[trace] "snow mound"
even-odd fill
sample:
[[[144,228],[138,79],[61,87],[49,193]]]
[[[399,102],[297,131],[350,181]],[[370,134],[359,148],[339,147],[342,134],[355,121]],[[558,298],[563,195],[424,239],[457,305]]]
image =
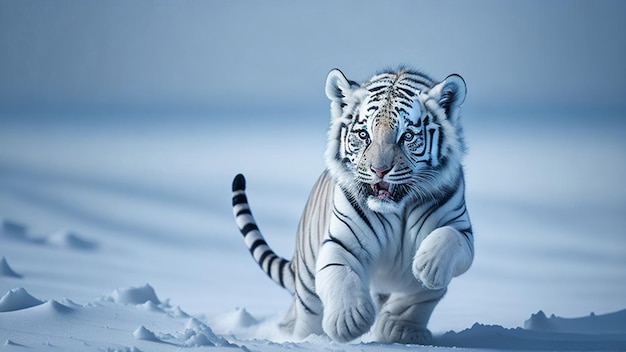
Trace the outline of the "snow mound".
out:
[[[162,342],[154,333],[146,328],[142,325],[141,325],[133,332],[133,336],[138,339],[156,342]]]
[[[83,306],[79,304],[76,303],[70,299],[66,298],[64,298],[57,301],[57,302],[72,309],[76,310],[82,308],[83,308]]]
[[[69,314],[75,311],[75,309],[63,304],[56,300],[52,300],[39,305],[36,309],[52,314]]]
[[[153,312],[164,313],[165,311],[151,300],[148,300],[143,303],[137,305],[137,307],[144,310]]]
[[[154,290],[148,283],[143,286],[126,288],[121,288],[115,289],[111,295],[109,296],[115,303],[122,304],[139,305],[148,302],[158,305],[162,302],[158,299]]]
[[[225,314],[220,317],[220,322],[227,326],[231,327],[233,329],[237,329],[251,327],[251,326],[259,324],[259,321],[252,316],[245,308],[237,308],[233,311]]]
[[[245,338],[254,337],[252,338],[271,339],[270,336],[266,336],[259,333],[260,322],[256,319],[244,308],[237,307],[235,310],[227,312],[216,317],[210,322],[216,332],[221,335],[234,335]]]
[[[549,319],[542,310],[538,312],[525,321],[524,328],[529,330],[544,331],[589,334],[626,334],[626,309],[617,312],[601,315],[596,315],[592,312],[589,316],[576,318],[566,318],[558,317],[553,314]]]
[[[6,312],[19,310],[28,308],[40,305],[45,302],[34,297],[27,292],[23,287],[12,289],[5,294],[0,300],[0,312]]]
[[[172,316],[176,318],[188,318],[190,317],[189,314],[184,311],[179,307],[181,306],[177,306],[172,310],[171,315]]]
[[[9,339],[7,339],[4,344],[4,346],[10,346],[25,347],[25,345],[20,344],[13,341]]]
[[[234,346],[222,337],[217,336],[209,326],[192,317],[186,322],[184,331],[183,332],[183,337],[185,340],[185,346],[190,347],[213,346]]]
[[[244,308],[237,308],[231,311],[215,316],[208,322],[212,328],[218,335],[227,336],[233,336],[238,339],[247,340],[266,340],[280,343],[281,342],[293,341],[293,336],[284,333],[280,326],[280,320],[283,317],[277,316],[269,317],[258,319],[253,316]]]
[[[198,347],[207,346],[212,347],[216,346],[205,334],[192,332],[192,333],[189,337],[185,342],[185,346],[188,347]]]
[[[25,238],[27,229],[25,225],[15,221],[7,219],[0,218],[0,234],[10,237],[19,239],[20,238]]]
[[[85,250],[92,250],[97,248],[97,243],[93,241],[86,239],[82,236],[74,232],[66,230],[62,230],[51,235],[47,240],[48,243],[61,247],[72,249]]]
[[[8,219],[0,218],[0,238],[5,238],[11,240],[28,243],[41,244],[45,242],[44,238],[34,237],[30,236],[28,232],[28,227],[22,223],[12,220]]]
[[[5,257],[0,258],[0,277],[22,278],[22,275],[19,274],[14,271],[9,264]]]
[[[204,328],[202,327],[207,326],[198,320],[198,319],[192,317],[186,322],[185,327],[185,329],[188,330],[194,330]]]

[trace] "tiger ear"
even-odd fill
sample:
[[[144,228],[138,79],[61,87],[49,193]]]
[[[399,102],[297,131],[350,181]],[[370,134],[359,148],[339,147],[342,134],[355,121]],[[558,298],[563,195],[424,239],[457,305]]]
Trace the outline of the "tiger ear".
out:
[[[348,96],[351,90],[351,86],[350,82],[340,70],[335,68],[328,73],[326,81],[325,92],[327,97],[332,101],[338,101],[342,100]]]
[[[460,75],[452,74],[429,90],[428,94],[430,98],[435,99],[438,103],[446,112],[449,119],[455,121],[458,114],[458,109],[465,99],[466,95],[466,85],[464,80]]]
[[[348,80],[342,72],[338,69],[334,69],[329,72],[326,80],[325,91],[326,95],[331,101],[331,115],[333,119],[338,118],[342,115],[343,109],[348,103],[348,100],[353,99],[353,94],[359,87],[356,82]]]

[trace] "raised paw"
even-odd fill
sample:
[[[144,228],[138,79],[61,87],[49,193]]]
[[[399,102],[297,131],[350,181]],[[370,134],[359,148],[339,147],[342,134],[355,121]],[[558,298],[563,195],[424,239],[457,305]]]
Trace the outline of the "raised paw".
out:
[[[459,258],[462,254],[461,248],[456,233],[447,229],[439,229],[434,231],[422,242],[413,260],[412,271],[415,277],[426,287],[430,289],[441,289],[447,287],[454,275],[458,265]]]
[[[374,322],[375,318],[375,309],[370,297],[355,298],[342,304],[331,307],[324,307],[323,328],[326,333],[334,340],[340,342],[348,342],[362,335],[368,331]]]
[[[448,286],[452,278],[452,265],[441,258],[432,255],[432,253],[417,253],[419,254],[415,257],[412,268],[414,275],[426,288],[434,290],[438,289],[442,289]]]

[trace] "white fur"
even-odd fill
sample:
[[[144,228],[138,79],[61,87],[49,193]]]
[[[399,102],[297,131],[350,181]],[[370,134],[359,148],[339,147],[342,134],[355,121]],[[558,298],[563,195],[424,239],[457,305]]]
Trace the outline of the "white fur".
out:
[[[380,200],[373,196],[368,196],[366,205],[372,210],[379,213],[387,214],[394,213],[398,213],[402,211],[406,202],[406,198],[398,202],[393,202]]]

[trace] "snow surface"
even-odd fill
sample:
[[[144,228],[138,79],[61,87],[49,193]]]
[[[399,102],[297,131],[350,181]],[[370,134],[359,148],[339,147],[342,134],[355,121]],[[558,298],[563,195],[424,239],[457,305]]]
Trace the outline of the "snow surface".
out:
[[[276,325],[290,304],[290,296],[265,277],[249,256],[235,227],[230,208],[230,182],[235,173],[243,172],[248,178],[249,197],[257,219],[270,244],[285,257],[291,257],[296,225],[312,184],[322,170],[327,114],[303,111],[300,122],[279,114],[243,117],[252,127],[239,131],[239,116],[98,118],[0,119],[0,345],[2,350],[167,351],[179,350],[348,351],[397,351],[433,349],[428,346],[380,345],[366,337],[347,345],[337,344],[322,336],[312,336],[303,341],[291,341],[280,333]],[[470,271],[452,282],[447,295],[434,312],[431,325],[438,351],[456,347],[539,350],[626,350],[626,188],[622,185],[626,175],[626,127],[620,115],[596,114],[591,124],[586,114],[556,113],[544,116],[527,112],[501,120],[497,112],[464,112],[469,154],[466,160],[468,205],[476,236],[476,259]],[[293,168],[285,174],[284,164]]]

